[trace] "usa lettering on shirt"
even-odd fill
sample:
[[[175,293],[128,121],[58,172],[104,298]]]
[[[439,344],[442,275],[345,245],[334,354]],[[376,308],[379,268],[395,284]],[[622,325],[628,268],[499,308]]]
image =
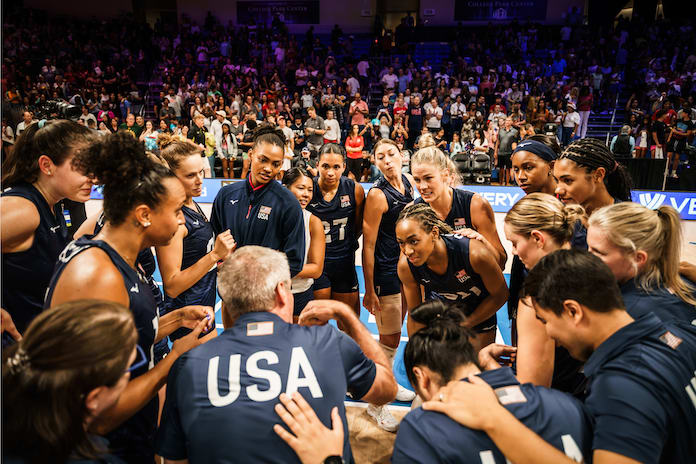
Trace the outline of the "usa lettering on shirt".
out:
[[[261,206],[258,214],[258,218],[264,220],[268,220],[271,212],[272,208],[267,206]]]
[[[341,208],[350,207],[351,203],[350,204],[350,199],[349,195],[343,195],[340,197],[341,203]]]
[[[466,222],[465,218],[455,218],[454,221],[454,229],[457,230],[465,229],[466,227]]]

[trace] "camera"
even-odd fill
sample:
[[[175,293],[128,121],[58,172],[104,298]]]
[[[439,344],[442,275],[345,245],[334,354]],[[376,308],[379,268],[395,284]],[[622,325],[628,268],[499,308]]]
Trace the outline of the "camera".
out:
[[[38,119],[62,119],[77,120],[81,113],[81,108],[76,105],[72,105],[66,102],[55,100],[48,100],[48,101],[38,104],[35,110],[35,117]]]

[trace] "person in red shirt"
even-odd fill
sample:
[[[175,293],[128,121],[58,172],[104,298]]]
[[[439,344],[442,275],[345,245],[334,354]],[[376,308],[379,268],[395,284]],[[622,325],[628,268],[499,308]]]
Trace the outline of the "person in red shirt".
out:
[[[361,177],[362,153],[364,146],[364,139],[359,133],[359,127],[357,124],[353,124],[346,140],[345,144],[347,155],[346,172],[343,174],[350,177],[351,173],[353,179],[359,182]]]

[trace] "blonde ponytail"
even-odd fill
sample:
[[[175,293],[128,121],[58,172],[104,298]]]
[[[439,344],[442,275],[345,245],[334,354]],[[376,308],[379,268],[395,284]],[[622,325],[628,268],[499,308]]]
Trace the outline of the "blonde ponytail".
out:
[[[575,226],[578,221],[584,222],[586,218],[585,211],[580,205],[573,204],[565,205],[559,200],[551,195],[537,192],[528,195],[519,200],[509,211],[505,218],[505,223],[511,226],[514,232],[520,235],[527,236],[534,230],[543,231],[549,234],[560,247],[571,240]]]

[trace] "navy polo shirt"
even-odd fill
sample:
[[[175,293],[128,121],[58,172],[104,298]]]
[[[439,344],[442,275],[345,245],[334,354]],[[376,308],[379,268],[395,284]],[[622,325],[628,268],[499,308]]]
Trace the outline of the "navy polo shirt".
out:
[[[617,331],[599,346],[585,363],[584,371],[590,382],[589,391],[585,404],[595,421],[592,449],[610,451],[644,463],[682,463],[693,462],[696,452],[696,327],[678,321],[663,323],[653,314],[647,314]]]
[[[329,325],[308,327],[287,323],[270,312],[254,312],[241,315],[232,327],[208,342],[189,351],[176,361],[169,374],[166,400],[156,442],[157,454],[172,460],[188,459],[192,463],[224,463],[253,462],[276,463],[300,462],[294,452],[271,428],[282,421],[274,410],[280,394],[298,391],[309,403],[325,426],[331,427],[331,409],[338,406],[345,432],[343,458],[352,463],[344,403],[346,392],[350,392],[354,398],[361,398],[370,390],[376,375],[376,366],[351,338]]]
[[[480,373],[479,376],[495,390],[501,403],[524,424],[554,446],[577,460],[584,458],[589,463],[591,452],[591,421],[581,402],[567,394],[551,389],[530,384],[520,384],[509,367]],[[395,441],[392,463],[465,463],[506,464],[505,458],[485,432],[464,427],[443,414],[431,411],[426,411],[419,407],[408,414],[402,421]]]
[[[656,288],[646,291],[637,285],[636,280],[632,279],[620,286],[620,287],[626,311],[635,319],[652,312],[663,322],[668,322],[678,320],[690,323],[696,321],[696,307],[682,300],[676,295],[671,293],[663,287]]]
[[[286,253],[292,277],[302,270],[305,250],[304,223],[300,204],[292,193],[275,181],[271,181],[267,184],[254,187],[248,178],[243,182],[235,182],[220,189],[213,204],[210,222],[217,235],[229,229],[238,246],[255,245],[271,248]]]

